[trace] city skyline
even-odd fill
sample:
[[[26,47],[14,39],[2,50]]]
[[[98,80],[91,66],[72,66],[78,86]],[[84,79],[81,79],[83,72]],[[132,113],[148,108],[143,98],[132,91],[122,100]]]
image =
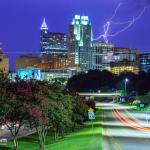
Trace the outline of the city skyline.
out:
[[[9,2],[7,0],[0,3],[0,16],[1,20],[0,31],[0,40],[3,44],[4,53],[6,53],[14,64],[14,61],[17,56],[21,54],[28,53],[39,54],[40,50],[40,27],[45,16],[47,24],[49,28],[50,32],[65,32],[68,36],[68,27],[74,15],[76,14],[89,16],[93,29],[94,38],[98,37],[101,34],[103,34],[103,26],[112,15],[113,15],[114,11],[120,2],[125,2],[122,0],[103,0],[100,2],[97,0],[92,1],[94,2],[86,2],[85,0],[73,2],[69,2],[68,0],[64,0],[58,3],[58,0],[49,2],[48,0],[42,1],[40,0],[31,2],[27,0],[21,2],[17,0],[13,0],[13,2]],[[150,47],[149,42],[149,35],[150,29],[147,27],[150,26],[150,22],[147,18],[149,17],[150,13],[150,9],[147,9],[138,21],[127,30],[123,32],[115,37],[108,38],[110,42],[118,46],[136,48],[140,49],[142,51],[149,51]],[[142,11],[144,7],[149,5],[148,1],[142,2],[144,1],[133,2],[132,0],[128,0],[128,2],[122,4],[122,8],[118,12],[115,18],[115,21],[125,21],[133,17],[135,17]],[[119,26],[113,26],[110,32],[116,32],[122,28]],[[128,10],[125,9],[128,8]]]

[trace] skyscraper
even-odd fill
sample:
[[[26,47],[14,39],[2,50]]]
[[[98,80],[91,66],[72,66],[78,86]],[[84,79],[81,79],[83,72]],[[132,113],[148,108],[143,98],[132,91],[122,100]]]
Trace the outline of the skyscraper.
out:
[[[40,36],[40,49],[41,55],[49,54],[54,57],[56,57],[60,55],[65,55],[67,52],[67,48],[66,43],[67,45],[66,41],[67,42],[66,34],[64,33],[49,32],[48,29],[45,19],[44,17],[43,22],[40,29],[41,29]]]
[[[75,65],[79,66],[80,67],[84,70],[87,70],[92,68],[92,55],[91,51],[92,43],[92,29],[90,21],[88,16],[85,16],[75,15],[70,25],[69,26],[69,34],[68,45],[69,55],[73,57],[74,59]]]

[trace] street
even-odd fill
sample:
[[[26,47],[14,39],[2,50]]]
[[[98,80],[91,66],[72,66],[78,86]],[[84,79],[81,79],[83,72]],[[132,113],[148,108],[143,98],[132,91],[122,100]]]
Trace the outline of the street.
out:
[[[149,122],[150,118],[148,114],[149,113],[143,113],[135,112],[131,109],[129,109],[129,107],[124,106],[120,106],[116,104],[106,103],[97,103],[97,106],[100,106],[103,110],[103,121],[102,125],[103,129],[102,133],[103,135],[103,141],[102,146],[103,144],[103,150],[149,150],[150,148],[150,126]]]
[[[35,133],[37,131],[34,129],[29,129],[22,127],[19,132],[18,137],[19,138],[24,137],[31,134]],[[0,129],[0,139],[4,139],[11,140],[12,138],[12,136],[9,130],[7,128],[5,129]]]

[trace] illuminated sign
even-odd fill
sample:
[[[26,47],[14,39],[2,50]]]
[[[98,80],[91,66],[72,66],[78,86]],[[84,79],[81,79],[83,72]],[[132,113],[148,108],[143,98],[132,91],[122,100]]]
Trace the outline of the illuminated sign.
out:
[[[41,80],[41,70],[38,68],[26,68],[24,69],[18,69],[18,77],[21,79],[29,80],[32,79]]]

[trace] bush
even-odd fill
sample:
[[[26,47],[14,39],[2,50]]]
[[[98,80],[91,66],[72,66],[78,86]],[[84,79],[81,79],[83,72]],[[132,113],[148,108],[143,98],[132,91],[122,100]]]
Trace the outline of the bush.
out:
[[[137,105],[141,103],[141,101],[139,100],[134,100],[132,104],[135,105]]]

